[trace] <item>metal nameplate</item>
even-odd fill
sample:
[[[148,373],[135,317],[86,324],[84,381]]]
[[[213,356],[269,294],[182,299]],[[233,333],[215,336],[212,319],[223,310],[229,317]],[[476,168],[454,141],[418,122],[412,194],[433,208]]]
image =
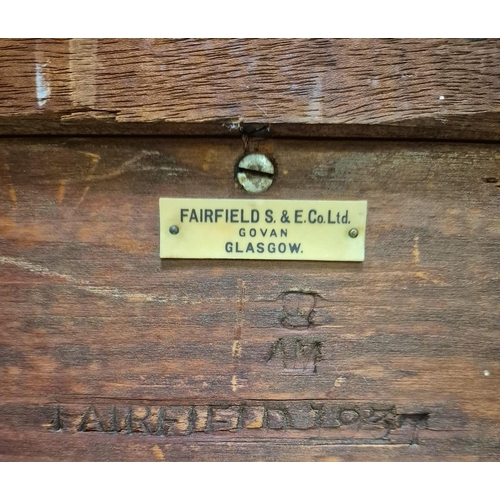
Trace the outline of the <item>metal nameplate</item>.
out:
[[[160,198],[160,257],[183,259],[237,259],[282,260],[343,261],[363,261],[364,257],[367,208],[367,201],[331,201],[212,199]]]

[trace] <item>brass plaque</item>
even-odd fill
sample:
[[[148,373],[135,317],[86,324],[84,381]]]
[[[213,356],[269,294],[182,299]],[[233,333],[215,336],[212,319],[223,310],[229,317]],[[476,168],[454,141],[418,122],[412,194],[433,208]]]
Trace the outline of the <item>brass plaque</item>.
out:
[[[367,207],[367,201],[331,201],[212,199],[160,198],[160,258],[213,259],[303,260],[326,261],[364,261],[364,254]]]

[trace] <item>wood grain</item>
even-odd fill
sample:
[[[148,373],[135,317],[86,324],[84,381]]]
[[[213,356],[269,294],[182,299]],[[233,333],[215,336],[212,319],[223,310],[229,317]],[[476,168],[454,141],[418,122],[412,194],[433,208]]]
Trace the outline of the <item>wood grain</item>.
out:
[[[220,39],[193,40],[121,39],[21,40],[5,39],[0,41],[0,134],[135,134],[235,135],[257,129],[272,136],[308,136],[452,139],[483,141],[500,139],[499,113],[500,101],[500,41],[492,39]]]
[[[269,139],[249,141],[247,148],[272,156],[277,168],[275,183],[261,198],[292,199],[364,199],[369,200],[365,263],[233,261],[180,261],[159,259],[158,197],[164,196],[241,198],[247,196],[235,181],[234,168],[245,149],[240,138],[93,138],[7,138],[0,140],[0,454],[1,460],[496,460],[500,459],[499,338],[500,149],[497,144]]]

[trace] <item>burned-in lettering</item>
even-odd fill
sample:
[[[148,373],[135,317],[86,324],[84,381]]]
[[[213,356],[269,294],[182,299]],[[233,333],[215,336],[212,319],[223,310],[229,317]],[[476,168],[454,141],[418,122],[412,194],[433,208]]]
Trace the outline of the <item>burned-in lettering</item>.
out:
[[[140,406],[91,405],[77,409],[78,405],[59,405],[54,408],[53,418],[47,427],[52,431],[89,432],[130,435],[143,435],[165,438],[172,436],[186,436],[199,433],[214,433],[230,431],[230,435],[234,433],[251,433],[256,436],[263,436],[270,431],[277,432],[310,433],[313,437],[319,435],[332,440],[355,442],[382,442],[413,444],[418,443],[418,430],[426,427],[429,414],[424,412],[414,414],[398,413],[395,407],[372,404],[356,404],[348,405],[333,401],[263,401],[237,404]]]
[[[82,432],[96,431],[97,432],[103,432],[104,430],[96,410],[93,405],[90,405],[85,412],[77,428],[77,431]]]
[[[281,294],[281,298],[283,305],[283,314],[281,320],[282,326],[288,329],[307,329],[314,325],[314,316],[317,298],[317,294],[308,292],[298,292],[292,291]]]
[[[266,361],[277,360],[282,365],[284,369],[317,374],[317,366],[321,359],[321,354],[322,344],[320,341],[303,338],[281,338],[272,344],[266,355]]]

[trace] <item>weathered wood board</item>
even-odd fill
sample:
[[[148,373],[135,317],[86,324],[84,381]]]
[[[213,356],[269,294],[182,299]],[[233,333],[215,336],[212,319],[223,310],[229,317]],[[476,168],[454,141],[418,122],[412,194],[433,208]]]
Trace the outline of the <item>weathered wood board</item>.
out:
[[[1,138],[0,144],[0,460],[499,460],[500,454],[499,270],[500,266],[500,149],[498,144],[348,140],[204,138],[140,137],[46,138]],[[163,196],[240,198],[248,196],[235,181],[234,169],[245,150],[264,152],[275,161],[277,173],[272,187],[260,199],[362,199],[368,201],[366,256],[364,263],[248,261],[160,260],[158,199]]]
[[[125,39],[22,39],[0,41],[0,134],[150,134],[154,133],[216,135],[237,135],[252,122],[276,136],[321,136],[493,140],[500,141],[500,41],[495,39],[200,39],[183,40]]]

